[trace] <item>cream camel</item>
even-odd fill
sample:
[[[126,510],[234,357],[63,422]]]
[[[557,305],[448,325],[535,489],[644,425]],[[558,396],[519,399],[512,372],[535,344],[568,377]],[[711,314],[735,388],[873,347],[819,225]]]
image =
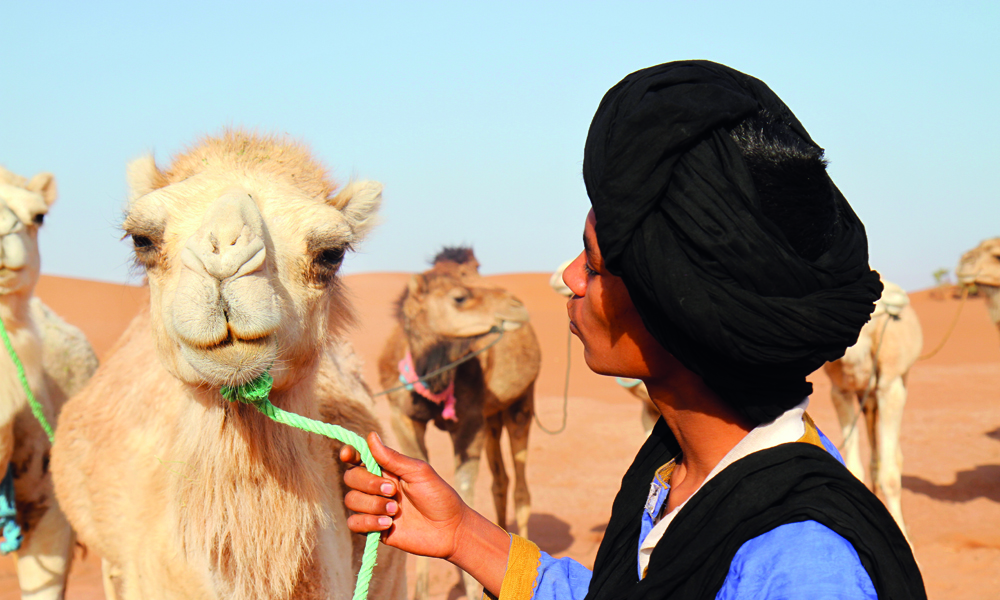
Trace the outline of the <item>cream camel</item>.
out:
[[[384,389],[399,387],[401,379],[410,381],[483,347],[496,339],[490,328],[502,327],[505,332],[498,344],[462,365],[414,385],[414,390],[398,389],[388,394],[392,415],[392,425],[404,453],[427,461],[425,435],[428,421],[451,434],[454,451],[456,488],[463,499],[471,505],[483,446],[493,478],[492,492],[499,526],[506,527],[508,479],[501,454],[500,439],[505,427],[509,436],[515,476],[514,494],[515,516],[519,534],[527,536],[531,500],[526,479],[528,435],[534,409],[534,385],[540,369],[540,349],[524,305],[503,289],[486,287],[478,275],[478,263],[469,248],[448,248],[438,255],[431,270],[413,276],[398,303],[398,324],[388,340],[379,360],[380,381]],[[428,595],[428,559],[417,559],[416,598],[421,599]],[[465,574],[466,595],[471,599],[481,596],[481,585]]]
[[[371,400],[343,334],[353,315],[337,275],[343,255],[371,229],[381,198],[381,185],[371,182],[350,183],[339,190],[304,147],[284,139],[228,130],[177,156],[166,170],[159,169],[150,155],[129,165],[130,198],[124,228],[134,245],[136,261],[146,270],[151,302],[132,322],[91,382],[65,406],[52,460],[57,496],[81,540],[104,558],[106,595],[126,599],[184,598],[189,599],[348,598],[352,592],[364,538],[348,533],[336,443],[271,421],[249,406],[229,403],[218,393],[221,386],[245,383],[268,371],[275,377],[271,402],[289,411],[339,424],[361,434],[380,429],[369,408]],[[402,598],[405,594],[402,554],[382,548],[371,591],[371,598]]]
[[[901,506],[901,473],[903,457],[900,445],[901,424],[907,394],[906,381],[909,370],[919,357],[923,342],[920,323],[905,291],[891,282],[883,281],[884,289],[870,321],[862,328],[857,342],[846,350],[842,359],[824,365],[832,384],[831,394],[844,437],[844,456],[847,466],[858,479],[865,481],[865,470],[861,462],[859,442],[859,428],[866,426],[871,449],[870,470],[873,491],[877,486],[888,509],[902,530],[906,533]],[[863,419],[857,414],[864,401]]]
[[[32,393],[42,406],[47,419],[54,426],[65,400],[83,385],[97,367],[96,357],[81,331],[62,320],[32,294],[39,277],[40,259],[37,240],[38,229],[56,197],[56,184],[51,174],[44,173],[27,180],[0,167],[0,315],[8,331],[14,348],[23,364]],[[48,468],[50,444],[44,431],[32,414],[13,362],[4,350],[0,350],[0,478],[10,464],[15,477],[14,482],[17,517],[23,536],[21,548],[16,554],[19,583],[23,598],[42,599],[62,599],[74,541],[70,526],[55,500]]]
[[[955,274],[960,284],[965,285],[975,284],[985,295],[990,318],[1000,331],[1000,238],[993,238],[984,241],[977,247],[963,254]]]

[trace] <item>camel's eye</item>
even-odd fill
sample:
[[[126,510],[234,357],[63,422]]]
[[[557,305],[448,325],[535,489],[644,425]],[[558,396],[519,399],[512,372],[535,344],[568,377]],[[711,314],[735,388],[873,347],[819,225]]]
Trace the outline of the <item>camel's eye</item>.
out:
[[[466,302],[469,299],[470,295],[467,291],[463,290],[458,290],[452,293],[452,299],[454,303],[457,307],[462,307]]]
[[[39,227],[43,225],[44,221],[45,214],[43,213],[39,213],[33,217],[33,221],[35,225]]]
[[[341,247],[337,248],[331,248],[321,251],[317,256],[316,261],[320,266],[328,268],[335,268],[340,264],[344,257],[346,251],[346,247]]]
[[[152,237],[137,233],[127,234],[131,237],[134,249],[136,263],[141,266],[148,269],[154,267],[158,261],[159,255],[157,244]]]

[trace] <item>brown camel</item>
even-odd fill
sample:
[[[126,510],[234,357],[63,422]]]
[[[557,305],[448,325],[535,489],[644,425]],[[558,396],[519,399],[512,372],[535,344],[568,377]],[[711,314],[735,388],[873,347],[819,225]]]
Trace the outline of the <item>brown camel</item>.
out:
[[[990,318],[1000,331],[1000,238],[993,238],[984,241],[977,247],[963,254],[956,272],[957,279],[961,285],[968,285],[975,284],[985,295]]]
[[[57,194],[55,180],[50,173],[39,174],[28,180],[0,167],[0,313],[13,347],[23,365],[30,388],[51,425],[55,426],[67,398],[80,389],[97,368],[97,358],[82,332],[61,319],[32,294],[41,272],[37,233]],[[13,362],[4,350],[0,351],[0,478],[7,472],[9,463],[13,475],[17,519],[23,538],[20,548],[15,554],[19,583],[24,598],[56,600],[63,597],[65,578],[69,570],[74,538],[69,524],[56,501],[49,469],[50,441],[31,411]]]
[[[464,364],[414,385],[414,390],[397,389],[388,394],[392,415],[392,424],[403,453],[427,461],[425,435],[428,421],[451,435],[454,450],[456,487],[463,500],[472,505],[481,452],[484,446],[493,479],[492,491],[499,526],[506,527],[508,479],[500,449],[501,430],[507,429],[514,462],[515,481],[514,490],[515,518],[520,535],[527,535],[530,500],[525,471],[529,430],[534,410],[534,385],[540,369],[540,349],[524,305],[503,289],[486,287],[478,275],[478,264],[470,248],[447,248],[435,258],[433,269],[413,275],[397,306],[398,324],[388,340],[379,360],[380,381],[384,389],[399,388],[401,379],[413,380],[413,373],[423,375],[484,347],[496,339],[495,328],[503,328],[503,337],[496,345]],[[423,600],[428,594],[428,559],[418,559],[416,597]],[[468,598],[478,598],[482,586],[466,574],[464,578]]]
[[[342,466],[335,458],[339,445],[317,435],[272,422],[250,405],[230,404],[219,394],[220,386],[247,383],[269,370],[275,379],[270,401],[291,412],[341,425],[361,434],[380,429],[370,410],[371,398],[343,334],[353,315],[337,274],[346,250],[361,241],[371,227],[381,199],[381,186],[373,182],[352,182],[339,189],[304,147],[284,139],[228,130],[178,155],[166,170],[159,169],[150,155],[129,165],[130,200],[124,225],[150,286],[150,304],[132,322],[92,380],[64,408],[51,461],[58,499],[82,541],[104,558],[105,591],[108,598],[281,599],[350,598],[365,538],[348,532],[341,485]],[[383,545],[372,583],[371,598],[405,597],[404,555]]]
[[[861,481],[865,481],[865,470],[861,462],[859,443],[859,428],[866,426],[871,449],[870,466],[872,488],[880,491],[887,507],[902,531],[906,533],[901,506],[901,474],[903,457],[900,445],[902,418],[907,396],[906,383],[908,372],[920,355],[923,341],[920,323],[905,291],[897,285],[883,280],[884,289],[870,320],[862,329],[857,342],[846,350],[842,358],[826,364],[824,368],[831,381],[831,394],[842,430],[846,466]],[[857,413],[864,401],[863,417]]]

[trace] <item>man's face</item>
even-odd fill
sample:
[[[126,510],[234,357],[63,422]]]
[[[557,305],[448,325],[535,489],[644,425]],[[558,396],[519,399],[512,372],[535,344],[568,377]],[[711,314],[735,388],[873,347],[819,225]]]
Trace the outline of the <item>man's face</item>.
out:
[[[571,331],[581,339],[585,349],[585,359],[591,369],[600,374],[636,378],[648,377],[655,373],[664,374],[679,363],[658,343],[646,329],[638,312],[634,306],[622,279],[608,272],[603,262],[597,242],[595,230],[596,219],[592,209],[587,216],[584,232],[584,251],[564,270],[563,281],[574,294],[567,303]]]

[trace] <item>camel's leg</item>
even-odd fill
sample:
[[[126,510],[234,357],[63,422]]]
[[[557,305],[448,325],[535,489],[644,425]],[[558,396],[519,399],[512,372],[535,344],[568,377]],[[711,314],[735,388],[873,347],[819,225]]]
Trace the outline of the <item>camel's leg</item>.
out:
[[[53,505],[46,511],[30,534],[25,536],[25,541],[17,555],[17,568],[22,600],[58,600],[64,598],[65,584],[70,566],[74,541],[74,534],[66,518],[57,505]]]
[[[902,454],[900,442],[901,425],[907,392],[902,379],[898,377],[893,379],[879,391],[877,434],[878,471],[873,473],[873,477],[881,491],[888,509],[904,534],[906,534],[901,507],[901,486]]]
[[[504,423],[508,433],[514,465],[515,479],[514,495],[515,515],[519,535],[528,538],[528,522],[531,511],[531,500],[526,477],[526,467],[527,459],[529,434],[534,408],[533,384],[524,397],[504,411]]]
[[[507,494],[509,479],[505,469],[501,449],[501,438],[503,427],[503,417],[500,412],[485,418],[484,437],[486,456],[492,476],[492,491],[496,515],[497,525],[507,530],[506,520],[507,510]]]
[[[121,600],[122,596],[120,592],[121,586],[121,574],[120,570],[106,559],[102,558],[102,579],[105,597],[106,600]]]
[[[870,467],[869,471],[872,479],[869,486],[874,494],[876,491],[878,475],[880,469],[878,447],[879,432],[878,427],[878,422],[881,417],[879,409],[881,400],[879,396],[879,391],[877,387],[871,391],[868,398],[863,407],[865,423],[867,427],[867,431],[870,449]]]
[[[425,461],[429,460],[425,441],[427,422],[414,420],[394,408],[391,417],[391,425],[397,439],[400,451],[405,455]]]
[[[855,419],[860,419],[856,412],[860,410],[858,399],[854,393],[833,386],[831,390],[831,398],[836,410],[844,441],[843,446],[843,456],[847,467],[860,481],[865,482],[864,470],[860,458],[860,422]]]
[[[474,507],[474,492],[479,469],[479,465],[486,435],[482,419],[474,419],[470,418],[460,424],[459,428],[451,432],[455,456],[456,469],[455,474],[455,486],[460,496],[469,506]],[[463,571],[462,575],[467,598],[473,600],[482,597],[482,587],[476,579]]]
[[[427,422],[414,420],[396,408],[395,403],[390,402],[392,407],[391,424],[399,445],[399,450],[404,454],[428,462],[428,455],[425,441]],[[430,559],[422,556],[417,556],[415,560],[415,586],[414,599],[419,600],[425,600],[429,595],[429,579]]]

